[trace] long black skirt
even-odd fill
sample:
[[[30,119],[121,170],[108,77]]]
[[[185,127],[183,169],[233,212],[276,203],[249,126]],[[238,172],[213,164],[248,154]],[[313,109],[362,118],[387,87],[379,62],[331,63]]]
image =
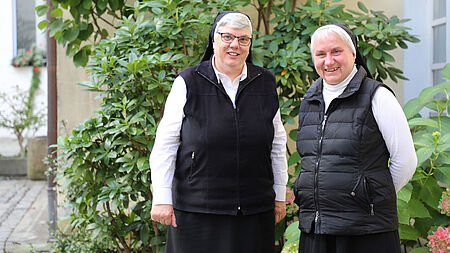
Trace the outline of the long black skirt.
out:
[[[194,213],[177,210],[174,210],[177,224],[177,228],[170,226],[168,227],[166,247],[166,253],[259,253],[274,253],[274,229],[275,223],[273,210],[255,215],[245,215],[239,214],[235,216],[231,215],[223,215]]]
[[[397,229],[396,231],[386,232],[366,235],[354,236],[347,236],[325,235],[310,233],[310,234],[302,232],[300,236],[299,249],[299,253],[400,253],[401,251],[399,236]]]

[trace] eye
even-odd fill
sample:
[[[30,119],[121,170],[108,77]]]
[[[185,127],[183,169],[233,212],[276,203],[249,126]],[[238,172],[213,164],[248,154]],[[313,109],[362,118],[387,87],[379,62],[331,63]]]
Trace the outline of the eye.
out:
[[[222,38],[227,41],[230,41],[234,39],[234,37],[232,35],[228,34],[222,34]]]
[[[246,37],[241,37],[240,36],[239,41],[243,43],[248,43],[250,40],[250,38]]]
[[[315,56],[318,57],[324,57],[325,55],[325,53],[323,52],[316,52]]]

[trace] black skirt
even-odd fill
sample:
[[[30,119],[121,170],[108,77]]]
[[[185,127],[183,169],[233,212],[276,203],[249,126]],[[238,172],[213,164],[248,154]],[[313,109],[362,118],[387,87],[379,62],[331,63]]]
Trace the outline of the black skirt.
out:
[[[396,231],[386,232],[366,235],[354,236],[346,236],[326,235],[310,233],[310,234],[302,232],[300,236],[299,249],[299,253],[400,253],[401,251],[399,236],[397,229]]]
[[[255,215],[245,215],[239,214],[235,216],[231,215],[223,215],[194,213],[177,210],[174,210],[177,224],[176,228],[169,226],[167,234],[166,253],[250,253],[274,253],[274,229],[275,223],[273,210]]]

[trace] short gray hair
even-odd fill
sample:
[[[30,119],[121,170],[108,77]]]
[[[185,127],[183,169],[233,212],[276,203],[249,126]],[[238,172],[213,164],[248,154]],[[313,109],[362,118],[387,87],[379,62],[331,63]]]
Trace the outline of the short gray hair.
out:
[[[343,29],[339,26],[330,24],[331,25],[326,25],[319,28],[315,31],[311,37],[311,42],[310,46],[311,54],[314,59],[314,45],[315,41],[319,38],[328,37],[329,33],[332,32],[338,35],[349,47],[356,56],[356,51],[355,46],[352,41],[349,34]]]
[[[228,13],[221,18],[217,24],[214,32],[215,36],[214,35],[214,39],[216,35],[220,28],[226,25],[230,26],[231,28],[242,29],[247,29],[251,32],[249,33],[252,34],[252,25],[250,20],[247,15],[246,15],[242,13]]]

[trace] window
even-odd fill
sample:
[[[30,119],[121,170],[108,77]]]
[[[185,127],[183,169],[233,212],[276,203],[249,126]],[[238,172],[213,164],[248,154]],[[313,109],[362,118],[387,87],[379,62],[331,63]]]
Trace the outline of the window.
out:
[[[13,50],[14,50],[13,55],[17,55],[18,49],[30,49],[33,44],[35,44],[46,51],[46,35],[42,31],[37,28],[37,23],[40,21],[37,16],[35,12],[35,6],[40,5],[45,3],[45,0],[13,0],[13,40],[14,45]]]
[[[446,49],[447,45],[446,32],[447,28],[446,15],[446,0],[433,0],[433,9],[432,26],[433,36],[432,34],[433,55],[431,68],[432,72],[432,79],[433,85],[443,82],[442,70],[445,65],[447,61],[447,51]]]

